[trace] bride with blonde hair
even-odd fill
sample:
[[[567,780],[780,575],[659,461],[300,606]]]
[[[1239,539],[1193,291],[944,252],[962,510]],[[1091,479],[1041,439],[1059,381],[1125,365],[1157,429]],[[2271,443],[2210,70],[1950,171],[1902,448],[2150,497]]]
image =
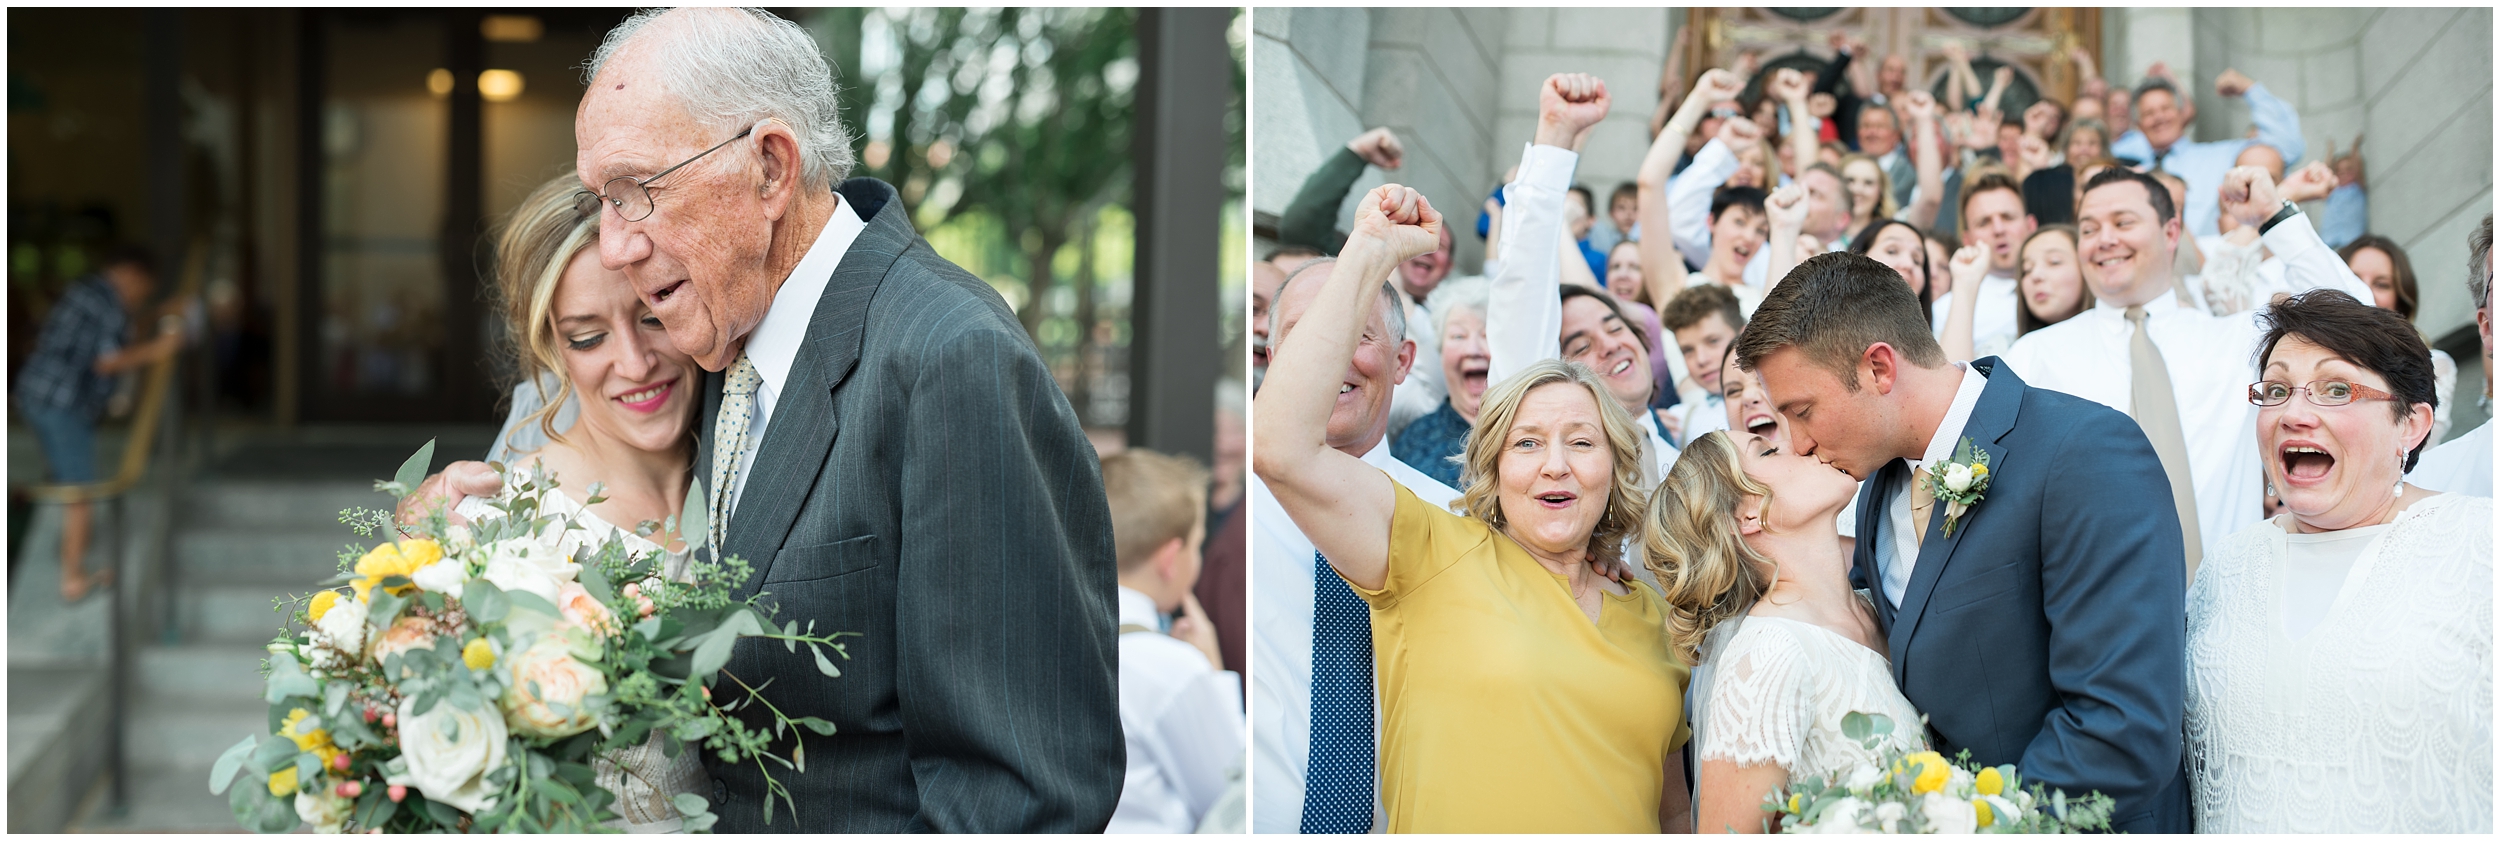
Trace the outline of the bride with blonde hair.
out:
[[[1848,581],[1850,559],[1840,548],[1835,518],[1857,492],[1853,477],[1814,458],[1787,453],[1777,440],[1742,431],[1703,434],[1684,450],[1651,501],[1643,552],[1670,609],[1667,630],[1678,653],[1696,665],[1690,712],[1696,753],[1696,832],[1776,832],[1761,809],[1766,793],[1801,779],[1823,777],[1875,761],[1876,754],[1842,733],[1841,720],[1850,712],[1886,715],[1895,725],[1889,739],[1904,749],[1922,749],[1926,743],[1918,712],[1896,688],[1871,604]]]

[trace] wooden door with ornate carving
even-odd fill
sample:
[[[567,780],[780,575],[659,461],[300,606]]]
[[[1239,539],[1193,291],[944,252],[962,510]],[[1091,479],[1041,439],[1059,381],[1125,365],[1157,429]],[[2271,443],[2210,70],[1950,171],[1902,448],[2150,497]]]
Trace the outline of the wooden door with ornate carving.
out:
[[[1740,53],[1756,52],[1763,67],[1821,68],[1834,56],[1826,37],[1835,30],[1850,30],[1869,45],[1871,62],[1896,53],[1906,58],[1910,78],[1942,97],[1948,70],[1943,46],[1954,39],[1969,44],[1973,68],[1985,85],[1996,67],[2011,66],[2016,74],[1999,107],[2013,119],[2044,93],[2071,103],[2080,82],[2067,48],[2080,45],[2098,61],[2101,51],[2100,9],[2093,8],[1888,8],[1784,7],[1780,8],[1693,8],[1686,19],[1699,35],[1687,56],[1686,78],[1696,78],[1705,68],[1729,66]]]

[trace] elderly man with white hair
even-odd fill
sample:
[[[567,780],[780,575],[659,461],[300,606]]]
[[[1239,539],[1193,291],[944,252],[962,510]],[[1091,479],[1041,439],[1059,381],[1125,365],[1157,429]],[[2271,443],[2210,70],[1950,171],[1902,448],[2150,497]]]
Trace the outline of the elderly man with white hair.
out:
[[[625,276],[677,346],[706,370],[695,470],[709,496],[712,550],[753,565],[746,592],[769,591],[778,620],[858,633],[836,679],[770,640],[742,640],[725,668],[785,714],[833,721],[837,735],[794,734],[814,746],[807,770],[776,773],[798,815],[764,823],[773,798],[760,764],[726,765],[705,754],[720,832],[1101,832],[1123,786],[1124,750],[1116,690],[1113,534],[1098,465],[1076,417],[1008,305],[984,282],[933,253],[889,184],[848,176],[851,139],[838,118],[834,74],[805,30],[761,11],[686,8],[640,12],[613,29],[589,63],[589,87],[577,110],[577,167],[587,212],[599,213],[601,263]],[[465,462],[428,481],[417,504],[495,492],[493,475]]]

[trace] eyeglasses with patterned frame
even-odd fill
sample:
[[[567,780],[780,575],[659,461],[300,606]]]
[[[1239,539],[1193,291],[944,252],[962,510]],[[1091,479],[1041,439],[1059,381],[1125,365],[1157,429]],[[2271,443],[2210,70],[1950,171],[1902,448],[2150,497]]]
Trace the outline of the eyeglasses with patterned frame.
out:
[[[2304,392],[2309,403],[2323,407],[2337,407],[2347,405],[2357,399],[2391,401],[2396,399],[2395,395],[2359,384],[2337,380],[2319,380],[2299,387],[2277,381],[2261,381],[2248,386],[2248,400],[2253,405],[2261,407],[2276,407],[2287,403],[2295,391]]]

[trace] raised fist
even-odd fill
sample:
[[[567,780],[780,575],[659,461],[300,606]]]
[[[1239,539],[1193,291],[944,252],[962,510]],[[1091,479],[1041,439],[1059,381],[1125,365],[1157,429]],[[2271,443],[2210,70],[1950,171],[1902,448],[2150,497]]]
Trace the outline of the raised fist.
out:
[[[1763,130],[1755,123],[1743,117],[1729,117],[1724,120],[1717,139],[1728,147],[1731,152],[1741,154],[1759,144],[1763,138]]]
[[[1934,120],[1939,112],[1938,104],[1931,93],[1925,90],[1911,90],[1902,97],[1901,108],[1906,118],[1913,120]]]
[[[1537,143],[1565,147],[1571,146],[1581,133],[1604,119],[1610,108],[1611,101],[1603,81],[1592,75],[1584,73],[1559,73],[1548,78],[1539,93],[1540,121]]]
[[[1992,78],[1992,89],[2004,89],[2009,86],[2014,76],[2013,68],[2006,66],[2000,66],[1993,71]]]
[[[1974,150],[1983,150],[1996,147],[1998,143],[1998,130],[2002,124],[2002,113],[1995,108],[1981,107],[1973,116],[1964,140],[1966,146]]]
[[[1765,89],[1771,96],[1784,102],[1803,102],[1811,89],[1804,74],[1792,68],[1780,68],[1774,72]]]
[[[1370,191],[1357,205],[1353,230],[1349,237],[1350,246],[1358,239],[1370,240],[1388,252],[1393,262],[1402,262],[1410,258],[1437,250],[1443,219],[1419,191],[1396,184],[1385,184]]]
[[[1384,170],[1395,170],[1402,164],[1402,146],[1392,132],[1384,126],[1370,130],[1349,141],[1346,147],[1371,165]]]
[[[2036,136],[2026,133],[2018,139],[2018,149],[2021,163],[2026,170],[2037,170],[2047,168],[2052,155],[2048,142]]]
[[[1706,106],[1735,99],[1743,90],[1745,81],[1730,70],[1714,68],[1704,72],[1695,84],[1687,99],[1688,104],[1697,102]]]
[[[2339,179],[2332,166],[2326,162],[2314,160],[2287,175],[2277,190],[2282,199],[2298,203],[2324,198],[2338,186]]]
[[[2227,98],[2239,97],[2255,84],[2251,78],[2234,69],[2226,69],[2215,81],[2215,91],[2221,96]]]
[[[1769,224],[1775,231],[1801,231],[1808,213],[1807,191],[1801,183],[1792,183],[1771,193],[1765,203]]]
[[[1968,56],[1967,46],[1961,40],[1946,40],[1941,46],[1941,50],[1949,62],[1958,64],[1967,62]]]
[[[1948,261],[1953,287],[1959,289],[1977,289],[1980,281],[1990,267],[1989,248],[1978,245],[1966,245],[1957,250]]]
[[[2164,61],[2157,61],[2147,68],[2144,75],[2148,77],[2156,77],[2172,81],[2175,85],[2176,77]]]
[[[2223,212],[2231,214],[2243,225],[2254,227],[2261,225],[2279,210],[2282,199],[2269,173],[2262,167],[2242,166],[2233,168],[2226,173],[2220,189],[2219,197]]]

